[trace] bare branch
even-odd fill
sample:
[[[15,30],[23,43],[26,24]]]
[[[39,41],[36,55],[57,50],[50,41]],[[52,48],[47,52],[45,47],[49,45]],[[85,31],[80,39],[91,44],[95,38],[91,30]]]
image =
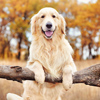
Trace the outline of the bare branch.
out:
[[[0,78],[4,78],[10,80],[21,82],[23,81],[21,80],[35,80],[34,76],[35,76],[33,72],[27,68],[25,68],[18,66],[10,66],[0,65]],[[73,76],[73,84],[78,83],[85,83],[87,85],[95,86],[100,87],[100,64],[96,64],[96,65],[91,66],[80,71],[77,71]],[[62,82],[62,81],[61,77],[60,79],[56,78],[53,80],[50,78],[49,79],[47,74],[45,74],[45,82],[52,82],[50,83]]]

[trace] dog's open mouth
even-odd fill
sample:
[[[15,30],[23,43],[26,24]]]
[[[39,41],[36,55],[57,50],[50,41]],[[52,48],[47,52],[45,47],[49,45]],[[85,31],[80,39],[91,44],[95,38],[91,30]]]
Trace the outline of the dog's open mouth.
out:
[[[54,32],[54,31],[49,30],[45,31],[44,32],[42,28],[42,32],[45,34],[46,38],[50,39],[51,37],[52,39],[52,36]]]

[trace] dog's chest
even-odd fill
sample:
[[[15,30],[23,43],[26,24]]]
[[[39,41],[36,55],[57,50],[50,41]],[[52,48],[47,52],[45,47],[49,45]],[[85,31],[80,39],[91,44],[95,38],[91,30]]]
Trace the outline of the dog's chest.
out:
[[[67,61],[67,53],[66,52],[67,50],[61,46],[57,47],[49,48],[50,49],[43,47],[41,47],[39,51],[39,49],[35,51],[33,55],[34,59],[35,59],[42,63],[43,67],[51,74],[56,77],[59,73],[59,71],[60,73],[63,66],[64,66]]]

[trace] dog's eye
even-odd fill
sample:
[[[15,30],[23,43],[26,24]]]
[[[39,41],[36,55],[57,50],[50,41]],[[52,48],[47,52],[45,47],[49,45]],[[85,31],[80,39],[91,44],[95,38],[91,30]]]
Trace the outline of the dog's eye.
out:
[[[44,18],[46,16],[42,15],[41,18]]]
[[[57,16],[53,15],[51,16],[54,18]]]

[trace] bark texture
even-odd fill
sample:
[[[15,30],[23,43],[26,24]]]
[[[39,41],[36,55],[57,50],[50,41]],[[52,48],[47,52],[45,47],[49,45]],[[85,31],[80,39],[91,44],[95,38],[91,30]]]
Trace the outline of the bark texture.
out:
[[[0,78],[4,78],[10,80],[21,82],[23,81],[21,80],[34,80],[35,82],[35,75],[32,71],[27,68],[22,67],[18,66],[14,66],[0,65]],[[100,64],[96,64],[96,65],[91,66],[84,69],[76,72],[73,76],[73,84],[80,83],[85,83],[87,85],[95,86],[100,87]],[[53,83],[62,82],[62,78],[58,79],[56,78],[53,80],[47,77],[49,76],[45,73],[45,82],[49,82]]]

